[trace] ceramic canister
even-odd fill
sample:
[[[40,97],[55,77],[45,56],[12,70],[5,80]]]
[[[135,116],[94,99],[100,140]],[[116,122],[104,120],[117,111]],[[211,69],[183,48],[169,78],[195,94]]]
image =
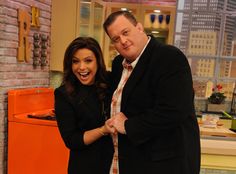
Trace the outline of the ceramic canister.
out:
[[[231,129],[236,130],[236,116],[235,116],[232,118]]]

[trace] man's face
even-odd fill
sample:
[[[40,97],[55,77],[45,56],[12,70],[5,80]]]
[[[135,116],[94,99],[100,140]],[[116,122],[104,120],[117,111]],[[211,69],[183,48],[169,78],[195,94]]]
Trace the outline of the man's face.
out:
[[[130,22],[127,18],[122,15],[123,16],[118,16],[117,18],[107,29],[108,34],[112,41],[117,51],[123,56],[127,59],[132,62],[137,58],[146,43],[144,38],[147,38],[145,33],[143,32],[143,28],[141,24],[139,22],[136,26]]]

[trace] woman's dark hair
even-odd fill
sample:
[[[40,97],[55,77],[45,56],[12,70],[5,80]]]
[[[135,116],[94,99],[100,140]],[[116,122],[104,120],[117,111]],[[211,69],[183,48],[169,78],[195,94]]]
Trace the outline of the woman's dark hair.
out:
[[[105,21],[103,25],[103,27],[106,33],[109,35],[107,31],[107,28],[116,20],[118,16],[122,16],[122,15],[128,19],[132,24],[136,26],[137,25],[137,21],[135,17],[134,18],[133,14],[128,11],[118,11],[111,13]]]
[[[67,48],[64,55],[64,60],[63,69],[64,71],[62,84],[65,85],[66,90],[69,95],[69,96],[73,97],[73,96],[76,92],[76,84],[80,83],[76,76],[74,74],[72,70],[72,61],[73,57],[77,50],[85,48],[91,50],[94,54],[96,58],[97,64],[97,70],[95,78],[95,86],[97,90],[100,99],[103,99],[105,95],[105,90],[107,87],[106,78],[106,74],[107,74],[103,56],[102,51],[100,47],[98,42],[94,39],[90,37],[78,37],[71,42]]]

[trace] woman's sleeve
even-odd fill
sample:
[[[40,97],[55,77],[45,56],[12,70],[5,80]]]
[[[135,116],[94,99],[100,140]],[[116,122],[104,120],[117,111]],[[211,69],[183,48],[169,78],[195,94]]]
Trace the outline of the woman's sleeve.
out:
[[[55,90],[54,94],[55,98],[55,112],[58,126],[59,130],[64,142],[67,147],[68,148],[72,150],[81,149],[85,148],[87,146],[84,144],[83,137],[84,131],[81,131],[78,127],[76,119],[76,113],[75,109],[69,99],[63,91],[60,88]]]

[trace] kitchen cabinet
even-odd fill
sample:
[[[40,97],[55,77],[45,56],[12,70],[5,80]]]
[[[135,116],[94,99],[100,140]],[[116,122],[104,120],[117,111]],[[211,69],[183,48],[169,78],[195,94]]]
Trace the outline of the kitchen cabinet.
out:
[[[63,69],[63,63],[64,53],[67,46],[76,36],[76,28],[75,23],[77,19],[77,0],[70,0],[66,4],[64,0],[52,0],[52,9],[51,30],[51,46],[50,65],[50,69],[53,70],[58,71],[62,71]]]
[[[103,27],[103,23],[105,16],[105,7],[104,2],[100,1],[92,0],[91,2],[89,1],[79,1],[79,7],[78,11],[79,15],[78,14],[78,19],[77,23],[80,24],[76,27],[78,28],[77,35],[80,36],[90,36],[95,38],[99,43],[102,47],[104,36]]]
[[[174,6],[157,6],[143,5],[143,7],[141,9],[141,14],[145,14],[140,16],[141,17],[140,21],[141,20],[144,26],[144,28],[147,34],[151,34],[155,37],[160,41],[167,44],[173,44],[175,22],[176,10]]]
[[[72,40],[79,36],[90,36],[95,38],[101,45],[103,44],[104,34],[102,27],[102,21],[104,21],[105,9],[103,3],[99,1],[75,0],[71,0],[65,3],[65,0],[52,0],[52,10],[51,33],[51,51],[50,66],[50,70],[55,71],[63,71],[63,65],[64,53],[67,47]]]

